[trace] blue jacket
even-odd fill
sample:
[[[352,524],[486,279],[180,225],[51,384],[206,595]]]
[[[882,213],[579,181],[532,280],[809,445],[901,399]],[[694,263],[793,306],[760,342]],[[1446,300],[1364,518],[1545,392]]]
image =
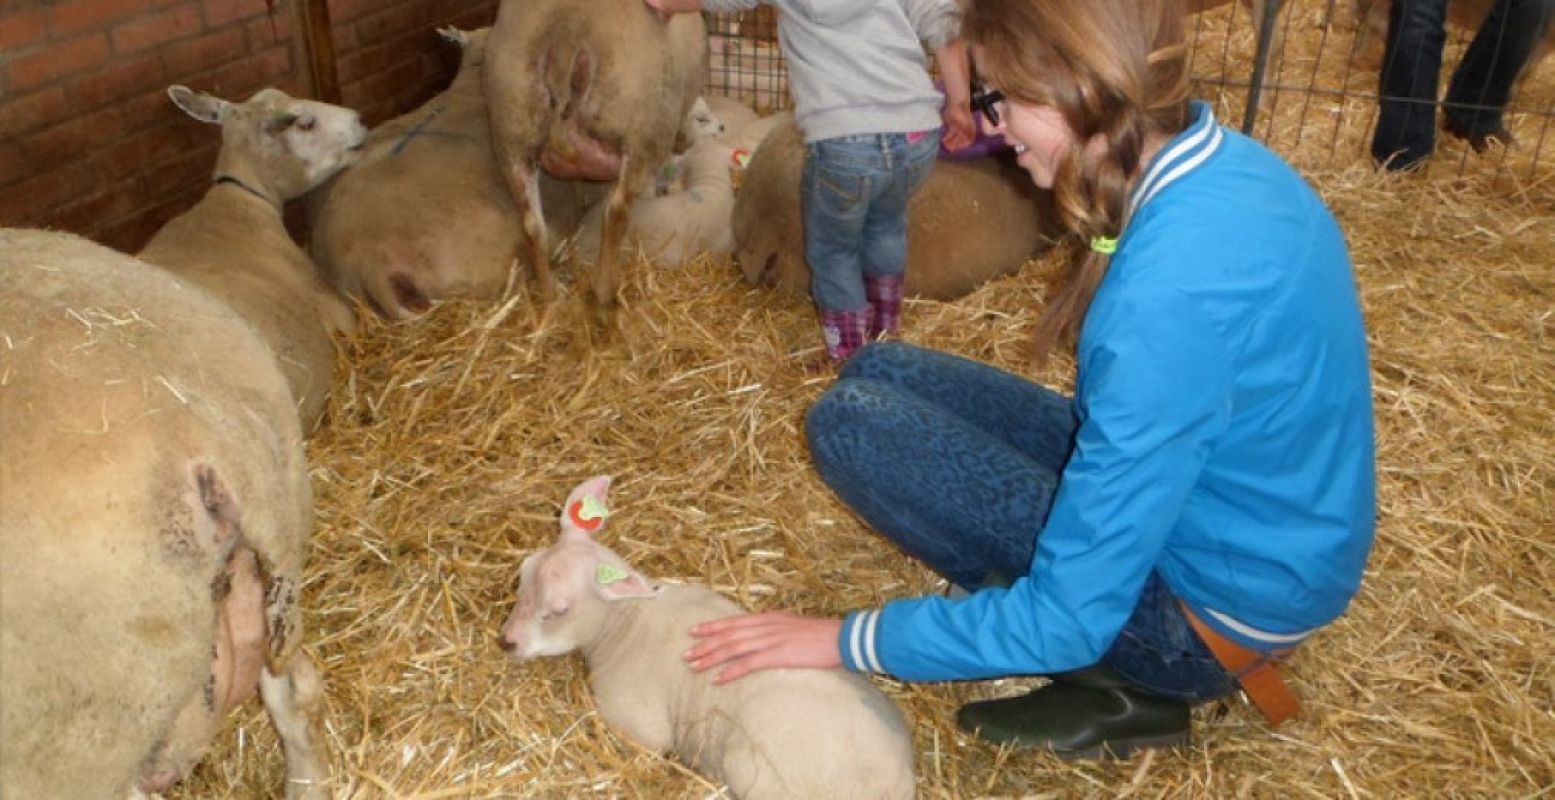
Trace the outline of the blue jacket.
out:
[[[1342,612],[1358,587],[1373,537],[1375,497],[1373,426],[1365,332],[1343,235],[1319,196],[1283,161],[1257,142],[1218,125],[1206,104],[1194,103],[1192,123],[1154,158],[1131,196],[1132,215],[1080,331],[1075,401],[1080,426],[1028,575],[1006,589],[986,589],[960,601],[939,597],[897,600],[878,610],[848,614],[838,641],[846,666],[919,681],[1053,673],[1085,667],[1099,661],[1127,620],[1152,569],[1209,625],[1245,646],[1265,650],[1293,645]]]

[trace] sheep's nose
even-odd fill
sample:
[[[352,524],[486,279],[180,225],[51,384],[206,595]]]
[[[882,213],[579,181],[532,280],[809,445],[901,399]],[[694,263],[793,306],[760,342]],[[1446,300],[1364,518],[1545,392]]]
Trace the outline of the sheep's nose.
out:
[[[516,653],[519,645],[504,636],[499,638],[499,646],[505,651],[509,653]]]

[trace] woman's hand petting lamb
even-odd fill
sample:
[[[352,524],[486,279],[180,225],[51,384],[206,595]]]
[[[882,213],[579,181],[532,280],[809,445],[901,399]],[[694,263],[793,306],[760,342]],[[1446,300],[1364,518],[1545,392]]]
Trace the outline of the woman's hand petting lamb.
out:
[[[729,617],[697,625],[691,632],[697,643],[683,655],[693,670],[699,672],[722,666],[714,678],[715,684],[724,684],[755,671],[774,668],[834,668],[842,666],[837,642],[842,622],[836,619],[807,617],[784,610]]]

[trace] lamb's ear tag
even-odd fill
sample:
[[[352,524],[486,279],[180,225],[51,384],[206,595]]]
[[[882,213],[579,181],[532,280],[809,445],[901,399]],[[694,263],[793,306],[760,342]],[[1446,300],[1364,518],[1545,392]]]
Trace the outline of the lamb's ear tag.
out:
[[[747,168],[752,157],[750,153],[743,149],[735,149],[731,154],[731,163],[733,167],[743,170]]]
[[[596,582],[602,586],[607,586],[626,579],[631,576],[627,571],[613,565],[602,563],[597,566],[596,573]]]
[[[586,532],[592,532],[600,528],[609,513],[608,509],[603,502],[592,496],[584,496],[570,507],[568,511],[572,523]]]

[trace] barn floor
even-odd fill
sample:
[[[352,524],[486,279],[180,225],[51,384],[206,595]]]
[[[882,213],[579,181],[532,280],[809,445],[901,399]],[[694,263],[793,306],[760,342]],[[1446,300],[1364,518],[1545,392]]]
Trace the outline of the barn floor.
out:
[[[676,271],[635,270],[616,341],[591,343],[572,295],[538,310],[521,290],[510,304],[454,304],[396,328],[372,323],[344,347],[330,418],[311,448],[320,523],[306,587],[311,648],[327,671],[334,763],[343,797],[708,797],[719,788],[609,733],[594,713],[577,657],[518,665],[502,658],[494,636],[512,601],[521,556],[553,539],[557,508],[572,484],[596,472],[617,475],[608,541],[651,575],[707,582],[750,606],[833,613],[937,588],[936,579],[862,526],[824,488],[809,465],[800,430],[803,412],[828,383],[796,367],[816,344],[804,303],[743,286],[728,263],[706,259]],[[1555,672],[1547,645],[1555,630],[1555,489],[1550,468],[1555,389],[1555,202],[1547,184],[1492,192],[1415,178],[1381,178],[1361,169],[1312,175],[1348,230],[1367,313],[1374,370],[1380,483],[1378,540],[1364,588],[1348,615],[1316,638],[1291,667],[1308,715],[1274,733],[1243,703],[1217,703],[1196,711],[1196,748],[1113,764],[1066,764],[1041,754],[1001,751],[966,739],[951,723],[956,703],[1013,690],[1003,685],[885,685],[914,723],[924,797],[1025,796],[1319,797],[1538,796],[1555,786]],[[1027,372],[1028,340],[1052,258],[954,303],[912,302],[906,313],[906,338]],[[253,702],[178,797],[260,797],[275,794],[282,767],[260,705]],[[1068,379],[1061,364],[1040,378],[1061,386]]]
[[[309,646],[326,672],[337,795],[344,798],[715,797],[721,788],[612,734],[596,716],[577,656],[516,665],[499,652],[495,634],[511,605],[521,557],[553,540],[557,508],[575,482],[599,472],[617,476],[605,540],[651,576],[708,583],[749,606],[833,614],[939,588],[935,577],[872,534],[828,493],[809,464],[801,416],[830,380],[800,370],[819,342],[805,301],[745,287],[727,261],[705,258],[678,270],[633,269],[616,338],[590,342],[581,303],[569,290],[552,307],[535,308],[521,284],[509,302],[446,304],[423,319],[392,327],[369,321],[343,347],[329,419],[310,447],[319,522],[305,589]],[[1366,581],[1348,614],[1313,639],[1289,670],[1308,713],[1274,732],[1240,700],[1197,708],[1194,748],[1113,763],[1065,763],[1043,754],[993,749],[954,730],[956,704],[1014,691],[1020,683],[906,685],[881,681],[914,725],[922,797],[1549,797],[1555,790],[1555,538],[1555,169],[1475,171],[1478,160],[1445,143],[1438,164],[1471,166],[1400,178],[1294,156],[1335,209],[1349,237],[1370,331],[1378,448],[1380,526]],[[1065,387],[1069,364],[1035,374],[1028,366],[1030,332],[1058,259],[1050,255],[956,303],[910,302],[904,338],[979,358]],[[201,767],[173,798],[278,797],[283,766],[262,708],[256,701],[241,710]],[[1547,66],[1527,90],[1547,100],[1555,82]],[[1514,119],[1519,134],[1540,135],[1542,118]]]

